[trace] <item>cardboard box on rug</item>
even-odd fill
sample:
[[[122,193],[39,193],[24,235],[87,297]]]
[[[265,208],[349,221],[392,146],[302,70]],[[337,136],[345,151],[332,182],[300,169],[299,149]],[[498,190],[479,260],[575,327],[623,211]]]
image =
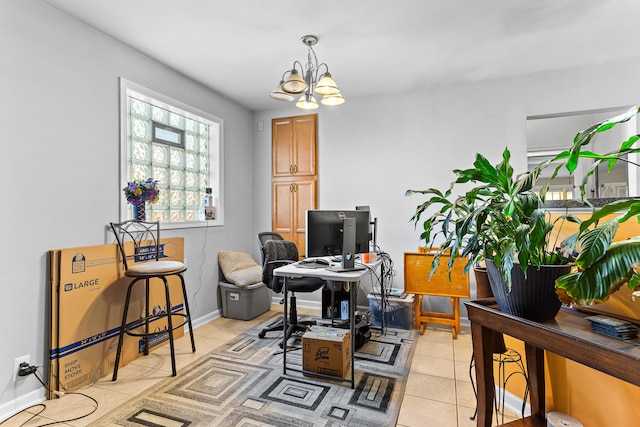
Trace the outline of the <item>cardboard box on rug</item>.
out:
[[[127,288],[132,279],[125,276],[116,244],[53,250],[49,251],[50,309],[50,373],[49,384],[52,391],[72,391],[89,384],[112,372]],[[121,367],[143,355],[144,338],[125,335],[121,359]],[[139,319],[144,311],[144,282],[138,282],[132,295],[127,324]],[[170,238],[161,241],[164,260],[183,261],[183,238]],[[183,299],[179,277],[169,277],[172,312],[183,312]],[[164,286],[150,286],[150,310],[166,310],[164,299]],[[154,349],[167,341],[167,335],[150,339],[150,348]],[[158,331],[167,329],[166,319],[151,322],[151,328]],[[181,328],[174,331],[174,338],[181,337],[185,331]],[[48,398],[54,398],[55,394],[49,393]]]
[[[338,377],[344,377],[348,374],[350,366],[351,348],[350,330],[318,326],[312,326],[310,330],[306,331],[303,335],[302,339],[303,355],[303,370],[330,375]]]

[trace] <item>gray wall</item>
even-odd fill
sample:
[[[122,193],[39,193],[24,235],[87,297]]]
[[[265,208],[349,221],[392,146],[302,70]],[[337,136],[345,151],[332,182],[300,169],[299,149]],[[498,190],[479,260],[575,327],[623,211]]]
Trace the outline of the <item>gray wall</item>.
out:
[[[119,217],[119,204],[123,201],[119,177],[119,76],[224,119],[225,204],[225,226],[220,228],[168,230],[164,236],[184,236],[188,269],[186,279],[193,317],[202,322],[218,314],[216,253],[220,250],[245,250],[256,243],[252,230],[252,200],[251,113],[237,104],[37,1],[4,1],[0,2],[0,80],[1,165],[3,239],[0,326],[0,419],[17,408],[43,397],[42,388],[33,376],[14,384],[13,377],[14,358],[29,354],[33,365],[47,366],[48,341],[47,318],[47,250],[105,244],[105,225]]]
[[[419,233],[409,221],[417,205],[425,200],[417,196],[404,197],[407,189],[446,188],[454,178],[452,169],[471,167],[476,153],[481,152],[496,165],[506,145],[511,150],[514,167],[521,172],[526,171],[526,117],[530,116],[631,105],[640,101],[637,96],[640,83],[634,71],[640,64],[640,58],[632,60],[453,86],[439,87],[423,91],[354,99],[344,90],[347,103],[333,109],[324,106],[319,109],[319,209],[347,209],[357,205],[370,205],[374,216],[379,220],[378,242],[382,249],[390,254],[395,264],[396,273],[394,287],[403,287],[403,252],[417,250]],[[284,108],[272,111],[261,111],[254,114],[254,209],[255,213],[270,212],[270,136],[272,118],[302,114],[292,104],[285,104]],[[443,311],[450,310],[448,299],[430,297],[424,308]],[[258,214],[254,219],[254,232],[270,229],[270,216]],[[317,295],[298,295],[298,303],[303,305],[303,299],[317,300]],[[475,297],[475,280],[472,276],[472,297]],[[258,121],[263,121],[263,132],[258,132]],[[572,136],[565,143],[571,145]],[[467,316],[463,306],[462,315]]]

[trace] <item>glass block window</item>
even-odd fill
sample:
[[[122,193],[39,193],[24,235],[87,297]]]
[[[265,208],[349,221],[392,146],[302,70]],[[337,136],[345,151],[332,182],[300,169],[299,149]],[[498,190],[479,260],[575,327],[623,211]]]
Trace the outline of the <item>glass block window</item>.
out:
[[[221,150],[222,120],[123,80],[122,99],[123,170],[121,189],[130,181],[152,178],[157,182],[160,193],[157,203],[146,205],[147,219],[167,223],[193,226],[222,224],[221,161]],[[216,213],[216,219],[204,221],[202,203],[208,187],[212,188]],[[132,208],[120,194],[124,207],[121,211],[121,218],[129,219],[133,217]]]

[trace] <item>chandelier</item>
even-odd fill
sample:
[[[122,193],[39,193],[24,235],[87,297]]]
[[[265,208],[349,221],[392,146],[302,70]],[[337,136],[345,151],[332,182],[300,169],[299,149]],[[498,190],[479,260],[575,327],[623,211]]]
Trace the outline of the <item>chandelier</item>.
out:
[[[308,52],[306,65],[304,67],[299,61],[295,61],[291,70],[285,71],[280,82],[271,93],[270,97],[277,100],[286,101],[291,101],[295,99],[294,95],[302,94],[296,103],[296,107],[307,110],[317,109],[319,106],[313,94],[322,95],[321,104],[328,106],[334,106],[339,105],[345,102],[337,85],[329,73],[328,66],[324,63],[318,64],[317,58],[313,47],[318,41],[317,37],[313,35],[306,35],[301,38],[303,44],[307,46]],[[324,73],[320,74],[320,69],[324,67]]]

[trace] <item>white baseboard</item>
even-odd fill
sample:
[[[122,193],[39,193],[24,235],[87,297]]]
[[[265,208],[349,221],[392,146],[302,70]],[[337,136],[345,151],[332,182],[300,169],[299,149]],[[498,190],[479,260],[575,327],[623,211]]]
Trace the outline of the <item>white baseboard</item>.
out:
[[[506,390],[504,398],[504,407],[515,414],[519,417],[521,416],[522,406],[522,398]],[[531,409],[529,403],[526,403],[524,411],[524,416],[526,417],[531,415]],[[501,388],[496,385],[496,392],[495,390],[496,399],[502,391]]]
[[[317,301],[307,300],[301,299],[297,299],[296,304],[297,308],[301,308],[314,309],[321,310],[321,302]],[[282,299],[282,296],[278,295],[272,298],[272,305],[284,305],[279,303]]]
[[[216,310],[201,317],[196,319],[192,319],[192,325],[194,329],[198,329],[197,328],[206,324],[216,319],[221,317],[221,310]],[[185,325],[185,332],[188,332],[188,325]]]
[[[31,392],[27,393],[7,402],[0,404],[0,420],[4,420],[20,412],[29,407],[40,403],[46,400],[44,394],[44,388],[41,387]]]

